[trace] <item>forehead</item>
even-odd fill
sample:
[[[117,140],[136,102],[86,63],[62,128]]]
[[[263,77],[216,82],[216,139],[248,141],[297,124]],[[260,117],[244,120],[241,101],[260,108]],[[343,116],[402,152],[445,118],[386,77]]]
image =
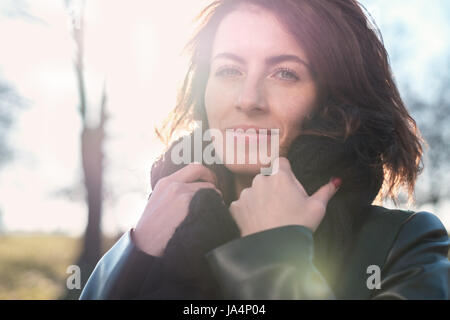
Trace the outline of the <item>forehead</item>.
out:
[[[223,52],[228,52],[236,54],[245,58],[254,59],[277,55],[288,54],[296,55],[300,58],[306,61],[306,54],[301,46],[294,37],[272,12],[260,7],[246,5],[237,8],[226,16],[221,22],[215,36],[212,49],[212,57]]]

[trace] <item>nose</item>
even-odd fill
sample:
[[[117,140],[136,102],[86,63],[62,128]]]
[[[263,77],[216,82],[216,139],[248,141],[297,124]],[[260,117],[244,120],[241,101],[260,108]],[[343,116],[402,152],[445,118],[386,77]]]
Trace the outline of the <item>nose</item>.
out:
[[[236,109],[247,114],[262,113],[268,110],[265,98],[264,90],[263,85],[260,80],[255,77],[253,78],[247,77],[246,81],[243,84],[236,105]]]

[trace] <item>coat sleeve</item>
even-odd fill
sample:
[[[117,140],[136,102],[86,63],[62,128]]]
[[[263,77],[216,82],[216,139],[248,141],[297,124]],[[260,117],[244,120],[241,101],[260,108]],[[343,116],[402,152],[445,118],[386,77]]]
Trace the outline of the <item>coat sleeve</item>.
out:
[[[205,256],[221,288],[224,298],[229,299],[247,300],[256,299],[263,300],[286,299],[334,299],[335,296],[323,277],[312,262],[313,256],[313,235],[311,230],[303,226],[295,225],[289,225],[268,230],[249,235],[230,242],[211,251]]]
[[[133,229],[129,229],[99,261],[84,287],[80,297],[81,300],[125,299],[139,298],[141,288],[145,285],[147,289],[153,286],[157,288],[161,264],[161,258],[149,255],[138,248],[134,243],[132,237]]]
[[[439,219],[433,214],[426,212],[417,212],[401,228],[393,245],[389,252],[381,273],[380,289],[375,291],[371,298],[375,300],[387,299],[438,300],[448,300],[450,296],[450,263],[448,257],[450,243],[447,231]]]

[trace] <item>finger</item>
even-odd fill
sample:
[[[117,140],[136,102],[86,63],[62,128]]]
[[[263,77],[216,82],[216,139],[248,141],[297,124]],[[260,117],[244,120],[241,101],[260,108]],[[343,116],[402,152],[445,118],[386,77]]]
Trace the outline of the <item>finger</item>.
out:
[[[326,206],[331,199],[336,193],[339,188],[342,181],[340,178],[332,178],[328,183],[324,185],[311,196],[313,198],[319,201],[320,201]]]
[[[289,160],[285,157],[280,157],[278,158],[279,164],[279,169],[282,171],[292,172],[291,166]]]
[[[231,215],[236,222],[238,217],[239,215],[239,211],[240,213],[241,208],[238,201],[235,201],[230,204],[229,209]]]
[[[201,180],[212,183],[212,184],[217,185],[217,181],[214,173],[203,165],[198,163],[192,163],[188,165],[177,171],[168,177],[169,180],[175,182],[180,182],[189,183]]]
[[[308,194],[301,183],[299,181],[295,176],[294,174],[293,178],[295,182],[295,183],[297,186],[301,191],[304,196],[308,196]]]
[[[223,195],[221,191],[213,184],[208,182],[193,182],[195,183],[190,183],[186,184],[186,187],[190,190],[188,191],[196,193],[195,192],[201,189],[212,189],[216,191],[223,197]]]
[[[280,157],[279,160],[279,168],[281,172],[287,173],[291,176],[297,186],[301,191],[304,195],[308,195],[306,191],[303,186],[296,177],[292,170],[290,163],[288,159],[284,157]]]
[[[279,165],[279,172],[286,173],[290,176],[294,178],[295,178],[295,175],[292,170],[291,165],[288,159],[284,157],[280,157],[279,159],[278,157]]]

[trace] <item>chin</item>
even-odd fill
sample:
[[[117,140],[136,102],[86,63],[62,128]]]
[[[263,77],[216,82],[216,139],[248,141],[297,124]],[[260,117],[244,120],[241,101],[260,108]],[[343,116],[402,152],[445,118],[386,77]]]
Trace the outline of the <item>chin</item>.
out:
[[[260,173],[261,173],[261,168],[268,167],[260,164],[225,164],[226,168],[236,175],[240,175],[255,176]]]
[[[279,152],[285,149],[284,148],[278,149],[276,154],[272,154],[271,145],[269,144],[268,148],[263,151],[264,156],[260,154],[259,145],[256,150],[254,149],[249,149],[248,142],[243,146],[246,148],[239,150],[236,146],[232,153],[227,153],[225,149],[217,148],[217,145],[215,150],[222,151],[217,153],[218,157],[228,170],[237,175],[255,176],[260,173],[261,173],[261,169],[270,167],[272,162],[276,157],[280,156]],[[229,160],[227,156],[230,156]]]

